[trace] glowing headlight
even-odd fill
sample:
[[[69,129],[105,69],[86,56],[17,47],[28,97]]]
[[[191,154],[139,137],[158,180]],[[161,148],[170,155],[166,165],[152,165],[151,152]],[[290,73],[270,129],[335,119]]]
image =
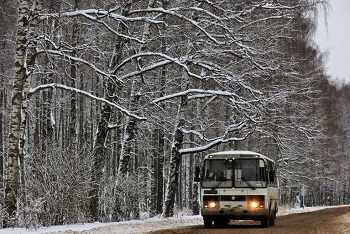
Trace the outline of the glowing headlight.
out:
[[[251,209],[252,208],[256,208],[259,207],[259,202],[255,201],[251,201],[250,204]]]
[[[208,206],[209,204],[209,208],[215,208],[216,207],[216,203],[214,202],[209,202]]]
[[[217,203],[213,201],[209,202],[205,205],[205,208],[213,208],[217,207]]]

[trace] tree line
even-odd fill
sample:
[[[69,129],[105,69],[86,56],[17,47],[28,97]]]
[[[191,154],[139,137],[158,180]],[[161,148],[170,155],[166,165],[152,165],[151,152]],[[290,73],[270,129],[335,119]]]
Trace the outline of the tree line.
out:
[[[349,203],[349,178],[347,84],[337,87],[330,82],[324,71],[324,56],[311,41],[316,23],[315,15],[322,6],[327,8],[327,2],[319,0],[272,1],[188,0],[146,0],[98,1],[94,0],[16,1],[3,0],[4,8],[0,9],[1,30],[0,65],[0,129],[1,189],[0,209],[3,226],[21,226],[32,227],[92,221],[115,221],[144,218],[159,215],[169,218],[185,208],[198,215],[198,185],[193,182],[193,170],[208,152],[231,149],[249,149],[267,155],[278,162],[278,175],[281,191],[280,202],[284,205],[293,205],[300,196],[300,187],[307,188],[303,198],[308,205],[339,204]]]

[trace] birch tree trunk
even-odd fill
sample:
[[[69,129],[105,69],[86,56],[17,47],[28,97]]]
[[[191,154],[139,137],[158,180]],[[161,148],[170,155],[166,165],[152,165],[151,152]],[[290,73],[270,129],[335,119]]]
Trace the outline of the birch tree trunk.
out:
[[[17,202],[20,185],[20,167],[23,168],[23,150],[25,139],[26,110],[27,106],[26,100],[30,85],[30,81],[31,75],[28,69],[34,64],[35,58],[35,47],[36,45],[31,42],[29,37],[35,36],[31,30],[35,25],[35,14],[39,9],[40,3],[37,4],[31,15],[29,15],[29,1],[25,0],[21,0],[19,3],[17,23],[16,53],[15,62],[15,74],[13,84],[12,100],[9,141],[9,151],[6,168],[7,174],[5,181],[5,204],[8,217],[4,222],[5,227],[13,224],[17,210]]]

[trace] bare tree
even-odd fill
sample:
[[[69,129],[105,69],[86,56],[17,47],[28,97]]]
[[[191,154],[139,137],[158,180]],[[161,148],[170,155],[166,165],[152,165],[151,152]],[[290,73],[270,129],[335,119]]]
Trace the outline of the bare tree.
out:
[[[24,130],[26,118],[26,110],[27,106],[26,97],[29,91],[31,74],[29,68],[35,64],[35,52],[36,46],[34,40],[31,40],[36,37],[33,29],[37,23],[37,15],[40,5],[40,1],[33,9],[30,5],[29,1],[20,1],[19,3],[17,25],[16,51],[15,66],[16,73],[14,77],[12,97],[11,117],[9,143],[9,151],[7,163],[7,171],[5,195],[5,202],[9,219],[5,222],[4,226],[10,225],[10,220],[13,219],[17,210],[17,199],[20,186],[20,165],[23,165]],[[32,14],[28,13],[31,8]]]

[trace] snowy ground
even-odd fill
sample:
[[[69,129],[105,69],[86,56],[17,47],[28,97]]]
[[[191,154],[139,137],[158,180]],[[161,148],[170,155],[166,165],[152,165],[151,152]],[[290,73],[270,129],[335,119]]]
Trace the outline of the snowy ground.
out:
[[[9,229],[0,229],[0,234],[22,234],[45,233],[57,233],[65,231],[82,231],[94,229],[96,228],[109,226],[114,233],[135,234],[164,229],[174,228],[186,226],[197,225],[203,224],[202,217],[200,216],[181,216],[183,217],[163,219],[155,218],[144,220],[132,221],[113,223],[93,223],[79,224],[69,225],[55,226],[43,228],[37,230],[19,229],[21,228]],[[313,211],[327,208],[331,208],[328,206],[324,206],[322,207],[310,207],[294,209],[286,209],[280,208],[278,215],[280,216],[295,213],[300,213]]]

